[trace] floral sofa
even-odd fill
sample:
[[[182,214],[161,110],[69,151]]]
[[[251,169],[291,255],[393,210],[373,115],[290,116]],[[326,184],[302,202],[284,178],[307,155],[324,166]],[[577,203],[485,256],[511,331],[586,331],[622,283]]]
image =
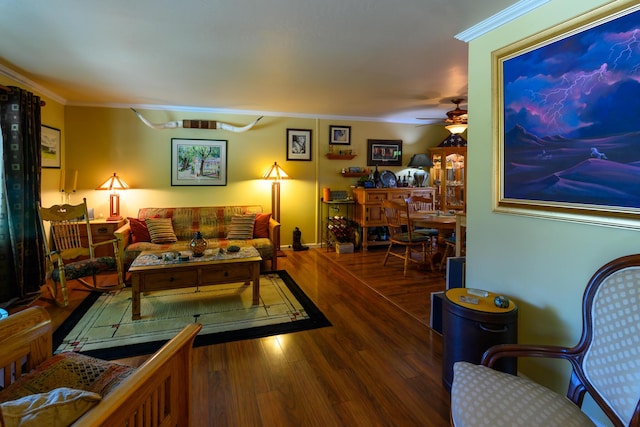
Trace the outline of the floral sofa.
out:
[[[129,217],[127,223],[114,233],[118,241],[119,260],[123,265],[123,272],[126,272],[133,261],[142,251],[158,251],[167,252],[188,250],[188,245],[196,232],[200,231],[208,243],[209,248],[227,247],[231,245],[244,246],[251,245],[257,249],[264,261],[271,261],[271,270],[277,270],[277,250],[280,240],[280,224],[272,218],[270,213],[263,213],[262,207],[258,205],[240,206],[178,207],[156,208],[141,208],[136,218]]]

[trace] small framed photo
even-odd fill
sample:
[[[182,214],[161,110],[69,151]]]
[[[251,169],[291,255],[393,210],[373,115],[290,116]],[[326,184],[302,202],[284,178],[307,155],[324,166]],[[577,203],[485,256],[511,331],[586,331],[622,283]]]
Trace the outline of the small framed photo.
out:
[[[311,161],[312,130],[300,129],[287,129],[287,160]]]
[[[225,186],[227,182],[227,140],[220,140],[189,139],[171,138],[171,186]]]
[[[61,131],[58,129],[43,125],[41,127],[41,168],[61,168]]]
[[[368,139],[368,149],[367,166],[402,166],[402,140],[378,140]]]
[[[329,144],[336,145],[350,145],[351,135],[350,136],[351,130],[351,126],[339,126],[329,125]]]

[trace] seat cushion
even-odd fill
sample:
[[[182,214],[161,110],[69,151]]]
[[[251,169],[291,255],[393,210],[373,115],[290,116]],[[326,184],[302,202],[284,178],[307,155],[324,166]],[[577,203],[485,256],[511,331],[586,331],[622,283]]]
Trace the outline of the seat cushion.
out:
[[[116,264],[116,259],[113,257],[101,257],[97,258],[91,258],[70,263],[65,263],[64,267],[65,277],[66,280],[71,280],[91,276],[98,273],[108,271],[115,271],[117,267]],[[51,278],[56,282],[60,282],[60,270],[57,268],[51,272]]]
[[[538,427],[582,427],[595,425],[576,405],[567,398],[525,378],[511,375],[484,366],[463,362],[455,362],[454,367],[454,377],[451,394],[451,414],[454,427],[512,427],[517,426]]]
[[[31,372],[23,376],[17,381],[0,391],[0,402],[15,400],[33,394],[49,392],[57,388],[64,387],[96,393],[103,397],[111,391],[132,373],[136,370],[132,367],[71,352],[63,352],[48,359]]]

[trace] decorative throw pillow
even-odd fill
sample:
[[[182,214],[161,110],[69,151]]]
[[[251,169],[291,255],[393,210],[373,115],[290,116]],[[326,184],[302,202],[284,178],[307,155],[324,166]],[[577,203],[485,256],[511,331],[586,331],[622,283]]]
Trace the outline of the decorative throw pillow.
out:
[[[139,242],[150,242],[151,238],[145,221],[135,218],[130,217],[126,219],[128,219],[130,226],[132,234],[132,239],[134,243]]]
[[[233,215],[227,236],[227,239],[234,240],[248,240],[253,238],[253,233],[256,214],[248,214],[246,215]]]
[[[63,387],[48,392],[30,395],[16,400],[0,403],[0,411],[5,427],[32,427],[49,426],[53,427],[70,425],[101,400],[101,396],[96,393]]]
[[[257,213],[256,216],[254,225],[253,236],[255,238],[269,238],[269,224],[271,216],[271,213]]]
[[[178,241],[174,231],[171,218],[145,218],[145,222],[149,231],[151,242],[156,244],[163,243],[174,243]]]

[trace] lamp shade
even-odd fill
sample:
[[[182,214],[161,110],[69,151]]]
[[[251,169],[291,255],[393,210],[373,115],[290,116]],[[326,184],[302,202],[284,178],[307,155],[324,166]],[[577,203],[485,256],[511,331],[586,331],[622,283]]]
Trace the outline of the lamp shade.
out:
[[[98,190],[124,190],[130,188],[123,179],[117,176],[118,175],[114,172],[113,176],[111,176],[102,184],[95,189]]]
[[[276,163],[278,162],[274,162],[274,163],[267,172],[263,175],[263,179],[268,180],[276,180],[278,181],[284,179],[288,179],[289,177],[287,173]]]
[[[464,132],[467,128],[467,124],[461,123],[457,124],[452,124],[444,127],[452,134],[460,134]]]
[[[427,167],[431,167],[434,165],[429,156],[429,155],[422,153],[418,153],[420,154],[414,154],[411,158],[409,162],[408,167],[418,168]]]

